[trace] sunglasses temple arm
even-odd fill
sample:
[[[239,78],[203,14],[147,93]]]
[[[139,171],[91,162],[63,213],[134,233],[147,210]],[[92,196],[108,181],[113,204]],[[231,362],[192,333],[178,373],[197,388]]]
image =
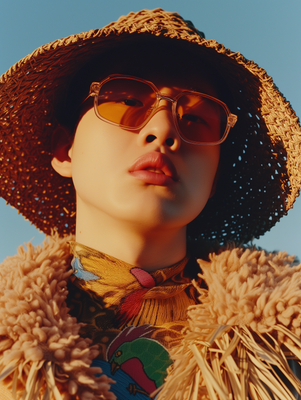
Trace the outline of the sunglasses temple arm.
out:
[[[234,114],[230,114],[228,118],[229,124],[232,129],[235,125],[237,121],[238,117]]]

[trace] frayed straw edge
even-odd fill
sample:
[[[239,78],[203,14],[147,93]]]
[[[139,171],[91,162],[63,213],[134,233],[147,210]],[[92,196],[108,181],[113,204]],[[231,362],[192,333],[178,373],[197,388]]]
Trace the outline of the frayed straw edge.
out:
[[[47,386],[53,394],[56,400],[62,400],[62,398],[57,387],[55,382],[54,371],[54,364],[50,363],[52,362],[47,362],[43,369],[44,374],[47,384]]]
[[[61,394],[60,394],[55,382],[54,371],[54,364],[49,361],[46,363],[43,361],[37,361],[32,363],[28,376],[26,383],[25,389],[21,398],[23,400],[35,400],[39,397],[41,388],[43,384],[44,378],[46,383],[46,389],[42,400],[50,400],[53,394],[55,400],[63,400]],[[6,378],[13,373],[12,384],[12,398],[17,398],[18,367],[17,361],[13,361],[3,370],[0,376],[0,382]]]
[[[289,399],[295,400],[294,396],[273,369],[272,365],[278,367],[300,396],[301,393],[301,382],[292,372],[287,362],[286,357],[275,338],[270,334],[255,334],[262,340],[263,346],[256,342],[252,332],[245,326],[215,326],[214,331],[208,335],[208,341],[193,339],[189,345],[187,339],[185,345],[191,350],[193,360],[187,361],[187,347],[183,351],[183,361],[176,370],[172,371],[171,376],[165,384],[158,398],[166,400],[177,398],[194,400],[205,394],[204,389],[207,388],[207,396],[212,400],[234,398],[238,400],[246,400],[249,394],[253,400]],[[278,325],[273,330],[282,332],[294,345],[287,341],[283,344],[289,351],[289,358],[295,358],[301,365],[301,340],[284,326]],[[202,386],[196,388],[195,384],[201,374],[203,379]],[[191,382],[190,375],[194,374],[193,383],[189,383],[190,387],[184,385],[184,381]],[[228,336],[230,331],[234,333],[233,337]],[[204,326],[203,329],[209,329],[214,327]],[[186,357],[187,366],[183,366]],[[236,355],[231,354],[236,348]],[[179,384],[181,380],[181,388]]]

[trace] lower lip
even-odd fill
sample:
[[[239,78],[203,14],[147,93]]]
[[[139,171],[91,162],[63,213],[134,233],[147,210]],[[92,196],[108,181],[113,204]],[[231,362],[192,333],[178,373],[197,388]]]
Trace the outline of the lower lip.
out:
[[[177,183],[169,176],[165,175],[162,173],[157,173],[146,170],[136,170],[138,171],[134,171],[130,172],[131,175],[140,180],[148,184],[151,184],[161,186],[169,186],[175,183]]]

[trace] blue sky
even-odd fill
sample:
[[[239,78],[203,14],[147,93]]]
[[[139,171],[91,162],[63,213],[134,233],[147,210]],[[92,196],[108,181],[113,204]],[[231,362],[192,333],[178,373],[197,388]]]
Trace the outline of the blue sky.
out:
[[[159,7],[171,11],[177,11],[186,19],[192,20],[196,27],[205,32],[207,39],[215,39],[234,51],[239,51],[247,58],[255,61],[272,76],[276,84],[291,103],[297,114],[301,117],[301,80],[300,76],[301,56],[300,48],[301,30],[300,18],[301,12],[301,0],[255,0],[251,2],[246,0],[185,0],[160,0],[109,0],[54,0],[50,1],[40,0],[11,0],[1,3],[0,28],[0,74],[5,72],[9,67],[41,45],[62,37],[88,30],[102,27],[122,15],[145,8],[151,9]],[[20,244],[30,241],[37,245],[43,240],[44,236],[12,208],[6,205],[4,200],[0,198],[0,261],[9,255],[13,255]],[[284,250],[301,258],[301,200],[298,198],[293,209],[269,232],[254,242],[270,251],[276,250]]]

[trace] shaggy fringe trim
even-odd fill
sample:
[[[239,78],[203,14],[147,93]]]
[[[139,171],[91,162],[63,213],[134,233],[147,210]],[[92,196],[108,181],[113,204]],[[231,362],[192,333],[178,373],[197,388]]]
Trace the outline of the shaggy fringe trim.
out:
[[[235,399],[242,400],[250,398],[254,400],[284,399],[291,400],[295,399],[291,391],[301,394],[301,383],[292,372],[286,359],[293,359],[301,364],[301,265],[291,266],[294,260],[285,253],[268,254],[263,251],[236,249],[225,251],[218,255],[210,255],[210,262],[198,260],[203,273],[199,275],[208,285],[208,290],[198,288],[201,304],[190,307],[188,313],[190,326],[180,346],[171,350],[171,354],[174,364],[170,367],[169,374],[158,399],[163,400]],[[283,376],[289,381],[284,383]]]
[[[114,393],[109,392],[111,380],[104,375],[95,378],[95,374],[102,374],[102,370],[98,368],[90,368],[92,361],[98,354],[97,346],[91,346],[91,340],[81,338],[78,331],[82,325],[69,315],[65,300],[67,296],[66,282],[72,273],[70,266],[70,252],[68,243],[73,237],[66,237],[62,239],[56,235],[44,241],[43,246],[34,248],[31,244],[27,244],[27,252],[21,245],[16,256],[7,258],[0,266],[0,380],[12,390],[13,398],[25,400],[44,399],[69,400],[73,399],[88,400],[104,399],[111,400],[115,399]]]

